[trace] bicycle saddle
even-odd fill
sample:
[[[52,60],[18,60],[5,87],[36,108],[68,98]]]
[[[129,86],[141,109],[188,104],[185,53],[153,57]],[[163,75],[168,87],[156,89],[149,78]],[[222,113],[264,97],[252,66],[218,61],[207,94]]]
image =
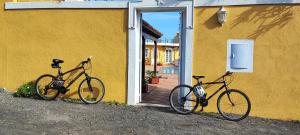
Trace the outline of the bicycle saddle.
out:
[[[194,76],[196,75],[192,76],[193,78],[199,80],[197,79],[204,78],[206,77],[204,76]]]
[[[65,61],[58,59],[53,59],[53,63],[56,64],[63,63]]]
[[[65,62],[63,60],[57,59],[53,59],[52,61],[54,62],[51,64],[52,68],[59,68],[59,64]]]

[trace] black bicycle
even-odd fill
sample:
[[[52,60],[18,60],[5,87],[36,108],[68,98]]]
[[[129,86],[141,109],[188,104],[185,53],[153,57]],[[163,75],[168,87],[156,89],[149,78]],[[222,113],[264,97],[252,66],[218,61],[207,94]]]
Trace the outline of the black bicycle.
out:
[[[193,78],[197,80],[197,84],[193,86],[185,85],[179,85],[174,88],[171,92],[169,98],[170,104],[173,109],[177,112],[181,114],[188,114],[193,112],[197,109],[198,105],[202,106],[201,112],[202,111],[204,106],[205,108],[208,104],[208,101],[215,95],[224,88],[226,89],[219,96],[217,100],[217,107],[218,111],[225,119],[233,121],[239,121],[245,118],[249,115],[251,108],[251,104],[249,99],[246,94],[239,90],[233,89],[229,89],[228,86],[233,80],[233,72],[226,72],[224,75],[215,81],[211,82],[202,83],[201,78],[205,78],[205,76],[193,76]],[[215,84],[224,84],[206,99],[207,95],[203,87],[204,85],[206,89]],[[227,77],[230,77],[230,81],[229,84],[226,80]]]
[[[62,73],[61,68],[59,64],[64,62],[63,60],[57,59],[53,59],[52,64],[51,63],[52,68],[58,68],[58,74],[59,75],[55,76],[49,74],[45,74],[39,77],[37,80],[35,85],[37,93],[38,93],[39,97],[45,100],[52,100],[56,98],[60,93],[65,94],[65,93],[70,90],[68,88],[79,78],[84,74],[85,78],[79,85],[78,89],[78,93],[80,98],[84,103],[91,104],[95,104],[102,100],[104,96],[105,92],[105,88],[103,82],[99,79],[94,77],[90,77],[86,72],[86,65],[89,64],[91,65],[91,57],[86,60],[82,61],[77,67],[68,71],[64,73]],[[79,70],[83,70],[73,79],[68,80],[68,82],[66,85],[66,80],[63,79],[66,74],[70,74]]]

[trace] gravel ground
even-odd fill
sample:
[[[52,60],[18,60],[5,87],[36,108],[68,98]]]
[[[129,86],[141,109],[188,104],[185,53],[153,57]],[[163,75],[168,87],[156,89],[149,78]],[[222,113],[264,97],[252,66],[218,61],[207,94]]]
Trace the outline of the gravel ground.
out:
[[[51,101],[45,101],[32,99],[18,98],[12,97],[10,94],[0,91],[0,135],[25,134],[25,135],[58,134],[75,134],[73,135],[82,134],[147,134],[203,134],[207,135],[212,134],[273,134],[285,134],[289,135],[296,134],[300,134],[300,126],[299,122],[290,122],[249,117],[242,121],[238,122],[233,122],[222,119],[218,114],[210,113],[203,113],[187,115],[180,115],[175,113],[169,108],[143,107],[109,105],[102,103],[94,105],[89,105],[70,103],[61,100]]]

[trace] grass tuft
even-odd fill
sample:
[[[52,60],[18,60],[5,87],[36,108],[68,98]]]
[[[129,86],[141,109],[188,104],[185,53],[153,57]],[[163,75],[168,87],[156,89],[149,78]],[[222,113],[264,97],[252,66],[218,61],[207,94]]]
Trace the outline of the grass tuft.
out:
[[[37,93],[35,89],[35,82],[33,81],[29,81],[31,82],[28,82],[24,84],[21,85],[17,90],[17,92],[13,93],[14,98],[15,97],[20,97],[31,98],[35,98],[39,97],[37,95]]]

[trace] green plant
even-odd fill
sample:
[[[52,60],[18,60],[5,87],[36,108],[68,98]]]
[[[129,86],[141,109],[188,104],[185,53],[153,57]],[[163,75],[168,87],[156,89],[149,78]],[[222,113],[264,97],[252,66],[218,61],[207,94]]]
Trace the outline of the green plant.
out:
[[[35,85],[34,81],[29,81],[31,82],[28,82],[20,86],[17,90],[18,91],[14,93],[13,96],[16,97],[20,97],[33,98],[37,98],[37,94],[35,89]]]
[[[146,72],[146,78],[150,79],[148,78],[153,78],[160,77],[158,75],[158,71],[154,71],[148,70]]]
[[[148,85],[149,81],[149,79],[154,78],[160,78],[162,77],[158,75],[159,72],[158,71],[154,72],[156,71],[147,70],[146,72],[145,81]]]
[[[126,104],[125,103],[121,103],[114,100],[114,101],[103,102],[105,103],[103,104],[109,105],[113,105],[122,106],[126,106]]]

